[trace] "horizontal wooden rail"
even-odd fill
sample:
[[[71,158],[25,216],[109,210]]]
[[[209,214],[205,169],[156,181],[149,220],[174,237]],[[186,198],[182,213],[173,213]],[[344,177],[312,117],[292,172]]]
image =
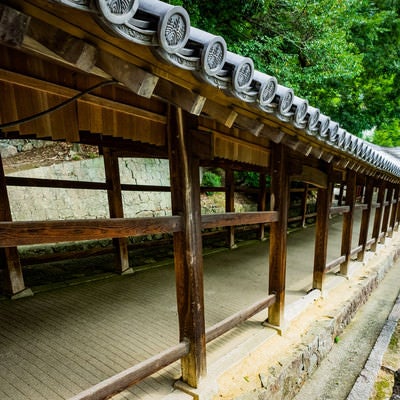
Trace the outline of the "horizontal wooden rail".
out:
[[[179,232],[182,228],[182,224],[181,217],[177,216],[170,217],[146,218],[125,218],[58,221],[0,222],[0,247],[10,247],[24,245],[60,242],[116,238],[160,233]]]
[[[293,222],[298,221],[303,219],[303,216],[301,215],[299,216],[297,216],[288,218],[288,222]],[[317,216],[317,213],[308,213],[310,214],[305,214],[304,217],[305,219],[312,218]]]
[[[358,253],[362,251],[363,247],[364,246],[360,245],[351,250],[350,255],[352,257],[358,255]]]
[[[368,240],[366,244],[367,247],[370,246],[375,243],[376,239],[374,238],[372,238]]]
[[[381,207],[381,204],[379,203],[372,203],[371,206],[371,208],[376,208],[377,209]]]
[[[33,187],[61,188],[70,189],[86,189],[103,190],[107,190],[107,185],[103,182],[94,182],[65,180],[51,179],[34,178],[22,177],[12,177],[8,176],[5,178],[7,186]]]
[[[221,227],[225,226],[246,225],[265,223],[278,222],[278,213],[274,211],[266,211],[264,212],[251,212],[235,213],[211,214],[202,216],[202,221],[201,225],[202,229]]]
[[[152,192],[170,192],[171,190],[170,186],[166,186],[146,185],[141,185],[125,184],[121,184],[121,190],[124,191],[131,191]]]
[[[333,215],[341,213],[346,213],[350,211],[350,206],[334,206],[336,207],[331,207],[329,212],[330,212],[331,215]]]
[[[104,190],[108,190],[107,184],[103,182],[75,181],[69,180],[47,179],[23,177],[14,177],[8,176],[5,178],[7,186],[34,187],[61,188],[66,189],[81,189]],[[170,192],[170,186],[143,185],[121,184],[121,189],[124,191],[137,191],[160,192]]]
[[[331,261],[332,262],[327,263],[325,268],[325,272],[329,272],[330,271],[341,264],[346,261],[346,257],[345,256],[341,256],[336,259]]]
[[[138,364],[115,375],[70,398],[70,400],[97,400],[109,398],[110,396],[120,392],[178,360],[189,353],[189,342],[183,341],[177,345],[166,350]]]
[[[264,309],[267,308],[276,302],[276,294],[271,294],[266,298],[257,302],[251,306],[246,309],[242,310],[235,314],[206,329],[206,344],[213,340],[232,329],[240,323],[245,321]]]
[[[368,209],[368,205],[366,204],[356,204],[355,207],[355,209],[359,209],[364,210]]]

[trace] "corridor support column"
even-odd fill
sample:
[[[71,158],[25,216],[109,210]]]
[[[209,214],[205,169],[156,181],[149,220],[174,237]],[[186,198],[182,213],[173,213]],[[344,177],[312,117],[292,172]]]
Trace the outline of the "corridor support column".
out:
[[[169,157],[171,177],[171,194],[173,215],[178,215],[182,217],[182,231],[174,233],[174,253],[177,299],[180,337],[180,341],[188,340],[189,344],[189,354],[181,359],[182,380],[194,388],[198,387],[202,378],[206,376],[206,351],[204,305],[203,268],[201,226],[200,185],[199,170],[199,160],[193,156],[190,143],[189,126],[189,116],[181,109],[170,106],[168,114],[168,135]]]
[[[314,259],[313,282],[313,289],[317,289],[322,290],[324,281],[327,258],[328,235],[329,229],[329,214],[332,201],[333,187],[333,182],[331,168],[329,167],[328,180],[328,188],[318,188],[317,201],[317,210],[316,233],[315,240]]]
[[[272,144],[271,149],[271,211],[278,211],[278,221],[271,223],[270,230],[269,270],[269,294],[276,294],[276,301],[268,310],[268,323],[277,326],[282,326],[284,322],[285,290],[287,247],[287,231],[288,213],[289,183],[288,162],[286,148],[280,144]]]
[[[0,248],[0,284],[4,293],[12,298],[16,298],[28,296],[33,294],[30,289],[26,289],[24,281],[20,259],[17,248],[15,247],[7,247],[3,248]],[[10,206],[5,179],[5,177],[1,155],[0,156],[0,221],[4,221],[11,222],[12,218]]]

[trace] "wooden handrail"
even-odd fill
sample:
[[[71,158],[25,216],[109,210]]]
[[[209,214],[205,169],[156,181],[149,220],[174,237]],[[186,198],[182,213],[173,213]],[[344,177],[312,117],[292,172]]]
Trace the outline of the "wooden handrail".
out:
[[[350,206],[334,206],[336,207],[331,207],[329,212],[330,212],[331,215],[333,215],[341,213],[346,213],[350,211]]]
[[[4,222],[0,222],[0,247],[10,247],[23,245],[88,240],[93,240],[134,236],[160,233],[179,232],[182,228],[182,224],[181,217],[176,216],[170,217],[146,218],[126,218],[54,221]]]
[[[325,272],[329,272],[330,271],[339,265],[346,261],[346,257],[345,256],[341,256],[336,259],[331,261],[332,262],[327,263],[325,268]]]
[[[228,226],[243,225],[247,225],[265,223],[277,222],[278,218],[278,213],[274,211],[265,211],[261,212],[253,212],[233,213],[211,214],[202,216],[202,229]]]
[[[206,329],[206,344],[213,340],[232,329],[240,323],[245,321],[264,309],[267,308],[276,302],[276,294],[271,294],[266,298],[255,303],[251,306],[246,309],[242,310],[231,316]]]
[[[135,384],[165,367],[178,360],[189,353],[189,344],[187,341],[183,341],[178,344],[142,362],[111,377],[72,397],[70,400],[98,400],[108,398],[112,395],[116,394]]]

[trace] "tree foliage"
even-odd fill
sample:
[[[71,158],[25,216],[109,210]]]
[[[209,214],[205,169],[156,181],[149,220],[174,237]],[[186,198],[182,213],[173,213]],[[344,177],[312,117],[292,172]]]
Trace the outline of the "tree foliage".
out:
[[[188,10],[193,25],[225,38],[230,50],[253,59],[257,69],[276,77],[280,83],[293,88],[296,94],[309,100],[310,104],[320,108],[322,112],[338,122],[350,132],[360,135],[363,130],[376,128],[375,141],[399,128],[400,110],[400,0],[236,0],[212,2],[201,0],[173,0],[173,4],[180,4]]]

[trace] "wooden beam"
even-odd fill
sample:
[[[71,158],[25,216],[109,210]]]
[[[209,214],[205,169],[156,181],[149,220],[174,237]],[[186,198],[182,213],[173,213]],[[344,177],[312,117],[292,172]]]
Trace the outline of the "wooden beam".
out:
[[[8,246],[4,248],[0,248],[0,281],[1,281],[4,293],[8,295],[13,296],[25,290],[25,286],[19,254],[16,245]],[[12,217],[5,179],[2,158],[0,153],[0,221],[11,221]]]
[[[160,78],[153,94],[165,100],[169,103],[178,107],[186,111],[191,114],[196,115],[200,115],[206,102],[206,98],[200,95],[186,89],[173,84],[170,82]]]
[[[362,246],[362,250],[359,252],[357,257],[358,261],[363,261],[365,256],[366,246],[367,248],[369,226],[372,208],[372,203],[374,187],[374,178],[369,177],[365,188],[364,201],[365,205],[367,206],[366,209],[363,209],[362,214],[360,230],[359,237],[359,245]]]
[[[261,121],[244,116],[240,114],[239,113],[237,117],[235,120],[235,125],[241,129],[248,132],[252,133],[255,136],[259,136],[265,125]]]
[[[348,273],[348,267],[351,260],[351,255],[352,235],[353,231],[354,211],[355,204],[356,198],[356,173],[352,170],[348,170],[347,174],[346,185],[346,205],[350,207],[349,213],[344,214],[343,219],[342,241],[341,246],[341,255],[345,257],[345,262],[342,263],[340,267],[340,273],[346,277]]]
[[[0,68],[0,81],[11,83],[15,85],[25,87],[39,91],[68,98],[70,98],[78,94],[78,90],[73,89],[30,77]],[[118,112],[125,113],[137,117],[156,122],[162,124],[166,124],[166,116],[130,105],[116,102],[116,101],[90,94],[86,94],[77,102],[95,106],[100,106],[103,108]]]
[[[371,245],[371,251],[376,251],[376,248],[379,241],[379,237],[381,232],[381,226],[383,211],[383,205],[385,197],[386,185],[385,181],[380,181],[379,190],[377,199],[377,203],[378,203],[376,208],[373,227],[372,238],[374,241]]]
[[[269,308],[268,319],[268,323],[277,326],[282,326],[284,322],[285,288],[287,245],[287,227],[288,213],[289,191],[289,179],[286,147],[281,144],[272,144],[271,149],[271,211],[278,211],[278,221],[271,224],[270,231],[269,272],[269,294],[276,294],[276,303]]]
[[[231,167],[225,170],[225,213],[233,213],[235,210],[235,206],[234,197],[235,191],[234,172]],[[227,240],[228,247],[231,249],[235,249],[235,231],[234,226],[229,226],[227,234],[228,235]]]
[[[267,191],[266,177],[266,173],[264,172],[259,174],[259,185],[260,191],[259,189],[258,207],[258,211],[262,212],[266,211]],[[259,237],[261,241],[265,240],[265,224],[261,222],[259,229]]]
[[[313,288],[321,290],[323,289],[324,280],[326,272],[328,239],[329,223],[329,218],[332,199],[333,183],[331,179],[328,179],[328,188],[319,188],[317,198],[317,214],[315,238],[314,257],[313,282]]]
[[[389,237],[393,237],[393,232],[396,228],[397,214],[398,216],[400,204],[399,198],[400,194],[400,186],[396,184],[395,188],[394,197],[394,202],[390,219],[390,223],[389,227],[390,227],[389,233]]]
[[[201,223],[202,229],[221,227],[229,226],[244,225],[248,224],[249,225],[262,223],[265,224],[279,221],[278,220],[278,213],[275,211],[264,211],[262,212],[240,212],[236,213],[232,212],[221,214],[215,214],[203,215],[201,219]]]
[[[274,143],[279,144],[282,140],[284,138],[285,134],[279,127],[273,127],[266,125],[265,124],[263,128],[260,132],[258,136],[267,138],[274,142]]]
[[[328,185],[328,181],[327,174],[322,171],[312,167],[306,165],[302,165],[302,170],[300,174],[296,174],[290,177],[293,180],[309,183],[319,188],[327,189]]]
[[[98,56],[97,65],[103,70],[117,80],[122,83],[132,91],[140,96],[150,99],[160,78],[135,66],[115,56],[104,51],[100,51]]]
[[[168,138],[170,166],[172,210],[174,215],[182,215],[182,231],[174,234],[174,248],[177,303],[179,323],[180,341],[189,340],[190,350],[188,355],[182,358],[181,362],[182,380],[191,386],[197,388],[201,380],[206,374],[206,353],[205,330],[204,301],[202,245],[199,168],[199,160],[194,158],[191,153],[189,117],[181,109],[169,106],[169,119]]]
[[[91,72],[96,63],[97,53],[96,47],[57,28],[42,21],[32,18],[27,31],[27,35],[55,53],[72,65],[86,72]]]
[[[103,148],[102,149],[105,171],[106,183],[108,188],[107,192],[110,218],[124,218],[124,212],[123,207],[121,186],[118,159],[109,148]],[[119,237],[117,238],[113,238],[113,244],[116,251],[116,272],[121,274],[123,273],[132,272],[129,265],[128,242],[128,237]]]
[[[238,116],[238,113],[228,106],[224,106],[214,102],[209,99],[207,99],[203,108],[202,113],[225,126],[231,128],[235,121]]]
[[[0,43],[4,44],[8,46],[17,47],[21,46],[27,29],[29,25],[30,17],[18,11],[3,4],[0,4]]]
[[[90,219],[63,221],[11,222],[0,222],[0,247],[8,247],[37,244],[87,240],[109,239],[117,237],[137,236],[160,233],[168,233],[180,231],[182,228],[181,218],[177,215],[172,217],[144,218],[122,218],[104,219]]]
[[[387,188],[386,199],[384,207],[382,223],[382,230],[383,236],[381,241],[382,245],[385,241],[388,229],[389,217],[392,206],[393,190],[394,192],[393,186],[391,186]]]

